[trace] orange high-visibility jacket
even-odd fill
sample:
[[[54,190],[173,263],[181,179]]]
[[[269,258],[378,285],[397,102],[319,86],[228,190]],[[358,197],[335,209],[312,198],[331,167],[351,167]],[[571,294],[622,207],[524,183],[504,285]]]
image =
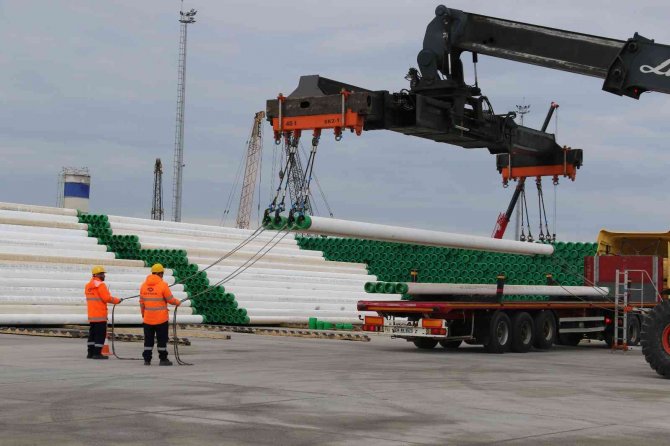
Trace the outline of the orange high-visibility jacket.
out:
[[[85,291],[89,322],[107,322],[108,310],[106,305],[110,303],[117,304],[121,302],[119,298],[111,296],[108,289],[103,281],[95,277],[94,277],[86,284]]]
[[[140,288],[140,305],[144,324],[157,325],[168,321],[169,317],[167,304],[180,305],[180,300],[174,298],[167,283],[160,277],[155,274],[150,274]]]

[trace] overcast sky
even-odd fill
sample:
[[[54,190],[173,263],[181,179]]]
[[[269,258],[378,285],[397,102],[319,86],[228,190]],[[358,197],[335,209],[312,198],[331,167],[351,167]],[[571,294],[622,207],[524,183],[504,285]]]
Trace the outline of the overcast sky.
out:
[[[154,160],[160,156],[164,165],[164,202],[169,216],[171,201],[179,29],[179,1],[62,1],[0,0],[0,158],[0,201],[56,205],[57,176],[62,166],[88,166],[92,174],[91,211],[148,218],[151,206]],[[255,113],[280,92],[291,93],[302,74],[317,74],[369,89],[397,91],[408,86],[403,77],[416,62],[427,23],[433,18],[436,1],[317,1],[187,0],[184,7],[198,9],[197,23],[189,26],[183,220],[220,224]],[[557,190],[557,233],[562,240],[595,240],[599,230],[664,231],[669,229],[670,96],[649,92],[638,101],[601,92],[602,80],[481,56],[478,82],[499,114],[524,101],[532,107],[525,124],[538,129],[552,100],[559,103],[557,140],[559,144],[584,149],[584,165],[574,183],[563,179]],[[513,189],[502,189],[494,158],[484,149],[470,150],[378,130],[335,142],[330,131],[323,135],[315,171],[336,217],[489,236],[499,212],[506,208]],[[662,43],[670,43],[670,4],[666,1],[617,2],[605,1],[454,1],[445,5],[466,11],[625,40],[636,32]],[[268,204],[273,144],[270,126],[266,123],[261,207]],[[536,195],[529,193],[533,233],[537,233]],[[546,181],[548,211],[553,220],[554,188]],[[239,198],[236,191],[228,224],[233,224]]]

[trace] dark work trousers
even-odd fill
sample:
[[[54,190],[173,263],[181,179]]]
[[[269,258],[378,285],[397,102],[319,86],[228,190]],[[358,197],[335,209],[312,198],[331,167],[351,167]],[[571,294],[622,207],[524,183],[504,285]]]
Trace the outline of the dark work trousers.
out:
[[[168,335],[168,323],[167,321],[161,324],[153,325],[143,323],[144,333],[144,346],[143,357],[145,361],[151,361],[154,342],[154,337],[157,337],[157,350],[160,359],[167,359],[168,355],[167,347]]]
[[[105,342],[106,336],[107,322],[91,322],[89,328],[89,333],[87,345],[88,349],[88,356],[92,356],[98,354],[100,354]]]

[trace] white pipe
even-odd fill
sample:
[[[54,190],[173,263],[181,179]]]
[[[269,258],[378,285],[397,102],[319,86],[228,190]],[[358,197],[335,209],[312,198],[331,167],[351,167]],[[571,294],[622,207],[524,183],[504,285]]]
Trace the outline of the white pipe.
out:
[[[239,234],[222,234],[199,231],[193,234],[189,231],[168,231],[153,227],[147,226],[133,226],[137,229],[127,229],[125,224],[122,229],[115,226],[122,226],[114,222],[111,226],[115,234],[124,235],[136,235],[142,238],[147,238],[147,241],[154,242],[158,239],[165,240],[171,240],[188,245],[203,246],[207,247],[213,244],[219,244],[238,245],[241,241],[245,241],[249,239],[249,235]],[[280,240],[277,246],[284,249],[295,251],[302,251],[296,242],[292,237],[288,236]],[[249,244],[264,244],[275,236],[275,232],[262,232],[249,241]]]
[[[268,325],[291,324],[308,324],[310,316],[291,316],[287,317],[261,316],[252,316],[250,319],[250,325]],[[332,323],[339,323],[362,324],[363,322],[356,317],[351,316],[331,317],[324,317],[320,316],[317,320]],[[362,313],[360,314],[376,315],[376,313]],[[346,331],[342,331],[342,333],[347,333]]]
[[[334,280],[350,280],[363,281],[361,280],[371,281],[370,277],[374,277],[363,272],[359,274],[325,270],[294,270],[275,268],[271,268],[272,264],[265,267],[259,267],[255,263],[236,277],[243,278],[251,278],[257,275],[276,275],[288,278],[300,277],[327,278]],[[222,279],[238,269],[234,266],[222,266],[220,264],[210,268],[206,271],[211,283]],[[206,264],[202,263],[200,266],[201,270]]]
[[[213,261],[217,260],[224,255],[227,256],[226,261],[231,262],[237,262],[241,263],[255,256],[261,250],[261,246],[256,249],[245,247],[233,253],[230,253],[231,249],[218,250],[210,249],[197,249],[174,245],[162,244],[160,243],[152,244],[143,243],[140,239],[141,249],[182,249],[187,251],[189,258],[209,258]],[[274,248],[269,250],[267,254],[263,255],[262,261],[275,263],[296,264],[328,265],[328,262],[317,252],[320,256],[305,256],[294,253],[290,254],[275,252]],[[267,246],[262,252],[267,251],[271,246]]]
[[[0,296],[10,296],[15,297],[24,296],[38,299],[44,296],[61,297],[75,297],[80,296],[83,300],[84,289],[82,285],[82,288],[70,289],[72,288],[28,288],[24,287],[18,288],[0,287]],[[110,294],[115,297],[124,298],[139,295],[139,288],[129,289],[117,289],[110,286]],[[174,291],[173,296],[179,299],[187,298],[186,292]]]
[[[0,202],[0,210],[16,211],[27,212],[32,212],[46,214],[64,215],[73,216],[77,217],[77,209],[68,209],[64,208],[30,205],[21,204],[4,202]]]
[[[0,233],[7,234],[7,237],[33,237],[48,238],[71,239],[89,239],[87,230],[75,229],[69,229],[15,225],[8,224],[0,224]],[[96,239],[92,238],[93,242],[97,243]]]
[[[248,229],[241,229],[228,227],[198,224],[168,221],[162,220],[151,220],[140,218],[107,215],[110,223],[120,223],[135,224],[167,228],[182,229],[182,228],[208,231],[222,233],[241,233],[247,236],[252,234],[254,230]]]
[[[236,297],[239,307],[246,308],[247,305],[253,305],[254,302],[267,302],[271,301],[275,303],[279,302],[282,303],[284,308],[288,307],[291,303],[334,304],[353,304],[355,306],[360,300],[378,300],[383,301],[396,300],[400,300],[401,295],[383,294],[379,294],[367,295],[364,293],[358,296],[352,297],[333,297],[311,296],[271,295],[269,298],[268,295],[248,294],[237,294],[233,291]],[[0,303],[4,302],[2,297],[0,297]]]
[[[272,269],[253,270],[253,268],[248,270],[226,283],[231,285],[238,284],[244,284],[257,281],[296,282],[317,283],[329,286],[333,285],[363,288],[367,281],[376,281],[376,276],[362,274],[352,275],[348,275],[302,271],[270,270]],[[216,269],[214,267],[206,272],[211,283],[222,279],[227,275],[234,270],[234,268],[224,269]]]
[[[368,275],[365,266],[360,264],[348,264],[341,262],[325,262],[320,265],[305,264],[303,265],[290,264],[282,262],[274,262],[268,261],[263,257],[253,263],[252,268],[261,269],[265,268],[274,269],[325,272],[330,272],[343,274],[364,275]],[[251,257],[247,259],[226,259],[213,267],[235,267],[240,266],[249,260],[248,264],[252,262]],[[204,257],[188,256],[190,262],[198,264],[202,268],[212,264],[219,259],[210,257]],[[257,255],[254,259],[258,259]]]
[[[339,315],[345,312],[352,316],[357,314],[357,304],[353,302],[343,304],[341,303],[318,303],[259,301],[248,301],[246,302],[239,302],[239,308],[244,308],[248,314],[256,315],[259,312],[266,312],[267,315],[286,314],[290,315],[317,311],[337,313]]]
[[[209,239],[224,240],[237,243],[250,237],[250,234],[243,230],[239,230],[236,232],[221,233],[216,231],[216,227],[208,227],[208,230],[193,230],[180,227],[174,228],[167,228],[159,227],[143,224],[133,224],[110,222],[110,226],[115,234],[124,235],[148,235],[175,236],[184,237],[190,240],[198,240]],[[293,236],[289,235],[279,241],[278,246],[297,246],[297,242]],[[271,231],[265,231],[255,236],[254,241],[266,241],[272,238],[275,234]]]
[[[317,291],[321,290],[342,293],[361,292],[364,288],[364,283],[357,281],[346,282],[342,284],[336,282],[331,279],[323,279],[319,280],[312,278],[298,279],[296,276],[293,281],[289,280],[284,280],[280,277],[276,277],[266,280],[243,280],[244,274],[224,284],[226,288],[236,289],[247,288],[264,288],[271,286],[281,288],[300,290]]]
[[[0,209],[0,219],[22,219],[28,221],[53,222],[56,223],[78,223],[78,218],[75,216],[48,214],[29,212]]]
[[[222,240],[194,242],[184,240],[178,237],[170,237],[139,235],[139,242],[144,246],[149,249],[161,248],[166,249],[185,249],[191,252],[200,252],[209,253],[213,255],[219,256],[223,253],[228,252],[239,247],[241,241],[220,241]],[[284,246],[278,244],[273,247],[271,253],[276,254],[298,256],[310,258],[315,257],[322,260],[323,256],[320,251],[312,250],[301,250],[298,246]],[[268,244],[269,240],[258,241],[254,240],[241,247],[238,252],[246,252],[250,251],[254,253],[267,246],[272,246],[274,242]]]
[[[504,294],[509,295],[525,295],[558,296],[601,297],[608,295],[609,289],[605,287],[571,286],[522,285],[504,285]],[[496,295],[496,285],[484,284],[469,284],[407,283],[408,289],[408,294],[452,294],[475,295]]]
[[[39,288],[54,289],[71,288],[82,289],[90,279],[90,275],[77,280],[45,278],[33,274],[32,277],[22,278],[6,278],[3,274],[3,278],[0,281],[0,290],[6,287],[13,288]],[[126,281],[122,281],[117,277],[107,277],[105,282],[109,289],[125,290],[134,289],[138,290],[147,276],[137,277],[137,280]],[[171,286],[171,291],[183,291],[185,287],[181,284]],[[169,284],[168,280],[164,277],[163,279]]]
[[[84,325],[88,324],[87,316],[78,314],[0,314],[0,326],[31,325]],[[115,324],[120,325],[138,325],[142,324],[142,318],[140,314],[135,315],[125,314],[120,315],[115,315]],[[177,318],[177,323],[184,324],[199,324],[203,323],[203,317],[199,315],[183,315],[178,313]],[[108,322],[111,322],[111,313],[108,317]],[[172,323],[172,318],[169,322]]]
[[[295,231],[326,235],[367,239],[393,242],[419,244],[428,246],[447,247],[518,254],[531,255],[537,254],[542,255],[552,255],[554,250],[553,245],[535,243],[531,243],[477,236],[450,233],[369,223],[349,221],[329,218],[309,216],[305,223],[305,227],[311,219],[311,224],[306,228],[295,229]]]
[[[0,249],[5,249],[5,247],[26,248],[34,248],[55,250],[64,251],[75,251],[82,252],[86,251],[97,252],[107,252],[107,246],[103,245],[97,244],[94,239],[80,239],[83,241],[53,240],[48,240],[32,238],[4,238],[0,240]]]
[[[47,219],[43,220],[33,219],[28,219],[20,217],[4,216],[0,218],[0,224],[21,226],[40,227],[55,229],[60,229],[81,230],[88,231],[88,225],[76,222],[55,222]]]
[[[79,284],[85,283],[89,281],[91,277],[91,271],[89,267],[87,271],[76,272],[40,269],[35,269],[13,270],[0,268],[1,284],[8,286],[25,286],[24,283],[28,283],[49,285],[53,280],[66,281],[70,281]],[[106,282],[117,284],[123,282],[141,284],[149,273],[149,269],[146,271],[140,271],[136,274],[123,274],[107,271]],[[176,281],[172,275],[165,274],[162,279],[169,284],[173,284]]]
[[[36,272],[41,271],[53,271],[86,272],[86,274],[91,274],[91,266],[100,264],[99,260],[83,258],[79,259],[54,256],[25,256],[27,259],[21,259],[22,255],[7,254],[6,256],[0,255],[0,275],[5,271],[31,270]],[[107,273],[148,274],[152,270],[144,266],[144,262],[140,260],[132,260],[117,259],[113,260],[105,260],[103,264]],[[166,269],[168,271],[172,274],[172,270]]]
[[[41,247],[21,247],[4,245],[0,245],[0,253],[5,254],[32,255],[56,256],[74,258],[81,257],[85,257],[98,259],[98,261],[106,259],[115,259],[115,254],[111,252],[103,252],[92,250],[76,250]]]
[[[237,295],[245,296],[248,294],[253,294],[269,296],[303,296],[336,297],[344,297],[359,296],[363,299],[366,294],[361,287],[356,291],[343,291],[323,289],[306,289],[296,288],[289,286],[277,286],[271,283],[264,283],[254,287],[236,286],[225,284],[226,290]]]
[[[52,306],[67,305],[86,306],[86,301],[84,297],[80,296],[10,296],[0,296],[0,308],[4,305],[47,305]],[[134,298],[132,299],[125,300],[119,305],[124,306],[128,306],[139,307],[139,298]],[[191,300],[187,300],[181,306],[191,307]]]
[[[103,259],[89,255],[84,255],[80,257],[70,257],[58,255],[15,253],[7,253],[0,251],[0,261],[19,262],[51,263],[62,264],[66,263],[71,264],[81,264],[86,265],[89,269],[93,265],[103,264],[106,269],[112,266],[121,266],[144,267],[144,262],[137,260],[131,260],[108,258]]]
[[[57,307],[53,305],[16,304],[12,305],[0,305],[0,314],[52,314],[56,313],[69,314],[87,314],[87,307],[75,305],[62,305]],[[140,306],[125,306],[122,304],[117,306],[115,312],[115,316],[121,314],[141,314]],[[189,315],[193,313],[193,309],[189,307],[179,308],[178,314],[185,314]],[[171,315],[174,307],[170,306],[168,310]],[[109,311],[111,314],[111,305]]]
[[[245,307],[247,311],[247,315],[251,318],[261,316],[284,317],[293,317],[297,316],[310,317],[315,317],[319,318],[324,317],[347,317],[351,318],[355,317],[358,313],[355,309],[350,311],[314,310],[299,310],[285,309],[263,308],[254,308],[250,309]]]

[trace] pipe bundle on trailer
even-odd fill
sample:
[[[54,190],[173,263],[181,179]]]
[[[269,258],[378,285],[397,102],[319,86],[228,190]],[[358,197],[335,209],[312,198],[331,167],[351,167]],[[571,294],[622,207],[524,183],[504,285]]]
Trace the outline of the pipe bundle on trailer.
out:
[[[414,244],[439,247],[447,247],[485,251],[530,255],[551,255],[555,249],[550,244],[531,243],[477,236],[450,233],[428,230],[400,227],[311,216],[305,216],[298,219],[293,227],[295,231],[314,234],[342,237],[353,237],[372,240]],[[277,224],[272,224],[273,228],[278,229]]]
[[[489,296],[496,295],[498,285],[484,284],[425,283],[417,283],[369,282],[364,285],[367,293],[400,293],[412,295],[466,295]],[[577,286],[539,285],[504,285],[504,294],[526,296],[577,297],[606,297],[609,293],[609,289],[605,287]]]

